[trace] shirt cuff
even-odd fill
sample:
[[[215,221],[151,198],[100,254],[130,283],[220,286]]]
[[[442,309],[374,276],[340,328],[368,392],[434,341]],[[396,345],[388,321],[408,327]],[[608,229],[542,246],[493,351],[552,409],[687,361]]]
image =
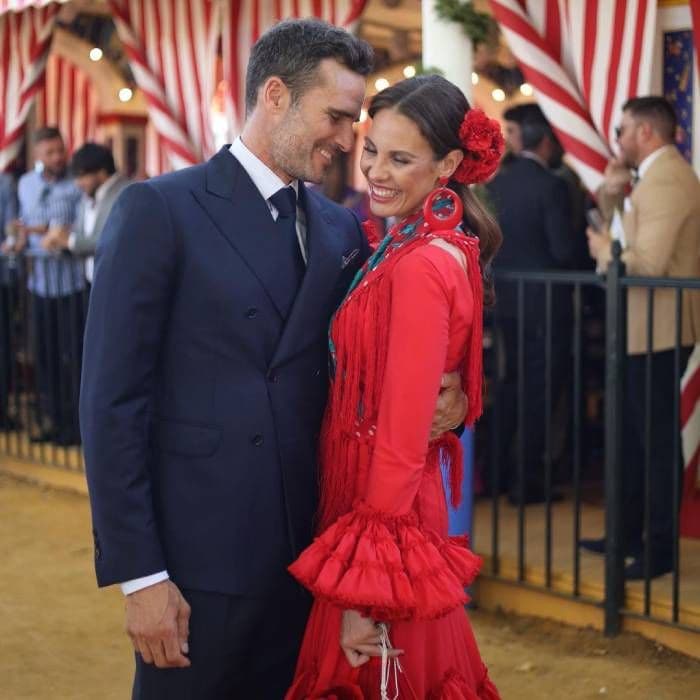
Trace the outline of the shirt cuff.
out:
[[[129,595],[145,588],[169,579],[169,573],[165,570],[151,575],[127,581],[120,584],[123,595]]]
[[[68,247],[70,250],[74,250],[76,243],[77,237],[75,233],[71,233],[69,236],[68,241]]]

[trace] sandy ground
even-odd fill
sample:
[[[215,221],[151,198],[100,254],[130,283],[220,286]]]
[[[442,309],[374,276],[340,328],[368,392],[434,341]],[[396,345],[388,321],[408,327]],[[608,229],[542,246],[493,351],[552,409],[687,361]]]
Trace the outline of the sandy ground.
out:
[[[123,699],[129,698],[132,660],[129,643],[123,631],[123,602],[117,589],[97,590],[94,580],[88,504],[84,497],[44,489],[0,476],[0,700]],[[636,700],[683,700],[700,697],[700,662],[683,657],[628,633],[610,641],[592,630],[581,630],[546,621],[473,611],[471,616],[483,655],[505,700],[574,700],[603,697]]]

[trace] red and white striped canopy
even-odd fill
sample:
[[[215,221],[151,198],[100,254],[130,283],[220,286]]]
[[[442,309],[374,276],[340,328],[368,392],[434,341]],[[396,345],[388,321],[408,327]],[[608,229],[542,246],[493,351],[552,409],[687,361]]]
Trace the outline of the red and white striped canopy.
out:
[[[37,94],[36,111],[36,126],[57,126],[63,136],[68,153],[71,153],[87,141],[94,141],[96,137],[98,118],[98,96],[88,76],[73,63],[59,55],[51,54],[48,59],[44,88]]]
[[[6,11],[0,15],[0,173],[18,157],[22,143],[26,121],[36,95],[43,85],[45,77],[45,68],[49,53],[57,5],[42,7],[30,7],[19,13]]]
[[[230,86],[229,114],[232,120],[231,135],[237,133],[242,113],[242,99],[245,69],[250,48],[259,35],[275,22],[286,17],[318,16],[331,22],[348,25],[358,18],[368,0],[107,0],[137,83],[146,97],[154,140],[149,151],[152,174],[193,164],[211,155],[214,145],[209,115],[215,87],[214,76],[219,40],[224,48],[224,75]],[[18,151],[26,118],[33,97],[43,81],[56,5],[49,0],[0,0],[0,34],[7,24],[18,41],[25,42],[21,66],[17,66],[6,41],[2,44],[7,55],[4,66],[0,64],[0,77],[11,70],[20,76],[14,81],[5,81],[12,101],[18,94],[21,105],[4,106],[5,122],[11,121],[12,133],[0,132],[0,143],[9,142],[12,149],[0,150],[0,170],[7,165]],[[34,82],[19,90],[16,83],[35,75]]]
[[[0,15],[10,12],[21,12],[26,9],[32,7],[36,8],[58,3],[58,4],[67,2],[70,0],[0,0]]]
[[[555,129],[574,166],[589,189],[594,192],[599,185],[615,139],[614,129],[620,117],[621,106],[630,97],[649,93],[657,0],[490,0],[494,14],[528,82],[535,87],[538,102]]]

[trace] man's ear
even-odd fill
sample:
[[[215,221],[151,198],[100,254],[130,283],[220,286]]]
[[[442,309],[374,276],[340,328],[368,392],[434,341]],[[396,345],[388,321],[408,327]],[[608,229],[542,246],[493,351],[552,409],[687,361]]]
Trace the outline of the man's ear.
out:
[[[290,104],[291,98],[289,89],[279,76],[272,76],[268,78],[260,89],[258,103],[262,103],[266,112],[274,114],[280,114],[285,112]]]
[[[438,176],[441,178],[451,178],[454,173],[464,158],[464,152],[460,149],[454,149],[447,154],[438,164]]]
[[[652,123],[648,121],[639,121],[639,133],[641,137],[644,141],[650,140],[656,132]]]

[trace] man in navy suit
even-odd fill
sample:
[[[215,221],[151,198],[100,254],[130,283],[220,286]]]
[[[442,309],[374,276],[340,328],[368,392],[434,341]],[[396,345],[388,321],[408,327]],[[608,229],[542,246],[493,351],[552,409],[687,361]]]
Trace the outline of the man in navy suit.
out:
[[[561,148],[551,127],[537,109],[520,122],[521,151],[486,187],[505,238],[496,265],[498,269],[548,271],[573,267],[576,249],[568,188],[564,179],[554,174],[550,168],[559,160]],[[524,335],[522,349],[524,360],[524,382],[527,405],[524,416],[523,446],[524,474],[519,473],[517,444],[507,458],[507,479],[511,503],[537,503],[545,500],[546,397],[541,387],[545,386],[547,321],[545,285],[536,284],[524,286]],[[497,285],[497,311],[505,348],[506,370],[502,386],[502,434],[513,436],[516,430],[518,398],[519,302],[517,284],[501,280]],[[552,402],[557,404],[566,380],[570,347],[572,302],[570,287],[555,287],[552,302],[552,346],[550,371]]]
[[[327,330],[330,317],[369,251],[355,215],[305,188],[303,181],[319,182],[335,153],[350,151],[372,57],[370,46],[341,30],[315,20],[281,22],[261,38],[252,50],[246,80],[247,120],[241,137],[207,163],[128,187],[114,206],[100,242],[86,332],[81,407],[81,423],[92,509],[98,584],[121,583],[126,597],[127,628],[137,653],[133,698],[256,698],[281,698],[290,680],[310,601],[286,573],[286,567],[311,540],[316,494],[316,444],[327,392]],[[455,390],[442,423],[455,425],[463,411],[463,395]]]

